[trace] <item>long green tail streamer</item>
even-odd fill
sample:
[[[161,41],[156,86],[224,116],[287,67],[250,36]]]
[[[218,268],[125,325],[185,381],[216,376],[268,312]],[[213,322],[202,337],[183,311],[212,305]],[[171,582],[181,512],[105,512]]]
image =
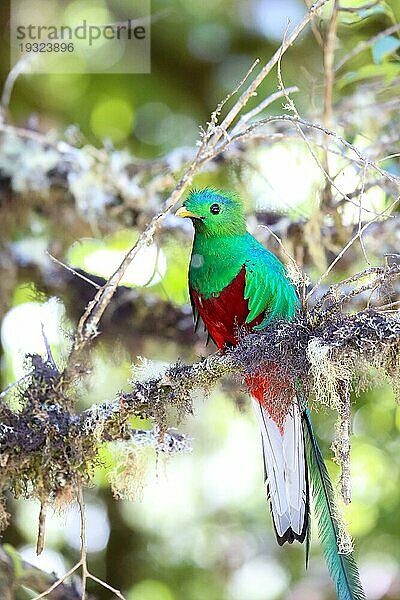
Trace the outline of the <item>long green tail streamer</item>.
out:
[[[314,435],[309,413],[307,408],[303,415],[303,427],[309,473],[312,485],[315,510],[317,516],[319,535],[322,545],[329,572],[336,586],[338,598],[340,600],[365,600],[365,595],[362,587],[356,562],[352,554],[340,554],[338,549],[339,531],[337,518],[338,512],[335,502],[333,489],[326,466]]]

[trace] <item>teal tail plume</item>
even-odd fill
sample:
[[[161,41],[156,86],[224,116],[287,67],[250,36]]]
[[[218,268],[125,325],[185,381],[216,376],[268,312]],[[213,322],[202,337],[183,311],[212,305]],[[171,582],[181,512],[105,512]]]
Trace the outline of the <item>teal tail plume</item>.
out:
[[[303,427],[309,473],[313,492],[315,511],[317,516],[319,535],[323,548],[329,572],[336,586],[338,598],[340,600],[365,600],[365,595],[362,587],[356,562],[352,554],[338,554],[339,531],[337,517],[338,512],[335,503],[333,489],[326,466],[314,435],[309,413],[307,408],[303,414]]]

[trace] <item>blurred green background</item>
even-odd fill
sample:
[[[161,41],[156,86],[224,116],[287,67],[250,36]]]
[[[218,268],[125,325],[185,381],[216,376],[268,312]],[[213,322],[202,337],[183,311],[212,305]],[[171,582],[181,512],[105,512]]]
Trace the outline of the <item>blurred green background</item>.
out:
[[[125,450],[116,445],[103,449],[93,488],[85,491],[91,571],[125,593],[129,600],[328,600],[335,597],[314,531],[309,570],[305,571],[303,547],[277,547],[264,497],[260,442],[256,422],[247,405],[232,401],[222,388],[207,398],[196,398],[194,416],[181,426],[193,439],[193,453],[164,458],[147,451],[138,452],[136,500],[114,500],[110,490],[109,473],[116,470]],[[216,103],[228,93],[257,57],[265,62],[279,45],[288,17],[293,24],[302,18],[306,5],[300,0],[152,0],[152,13],[159,15],[152,25],[152,72],[146,75],[43,75],[23,74],[16,83],[9,107],[9,120],[16,125],[57,131],[60,138],[75,125],[82,143],[127,150],[140,159],[156,159],[178,147],[193,146]],[[343,512],[354,540],[368,600],[400,599],[400,411],[388,386],[378,381],[375,390],[361,393],[354,407],[352,463],[353,503]],[[388,115],[379,104],[399,97],[400,65],[395,42],[383,48],[370,47],[355,57],[337,74],[333,98],[342,111],[335,117],[340,127],[352,116],[347,132],[351,141],[367,146],[382,132],[399,136],[398,106]],[[16,283],[2,323],[1,388],[23,375],[23,356],[28,352],[44,352],[40,329],[41,320],[58,361],[66,357],[73,320],[61,301],[38,296],[28,276]],[[11,524],[2,538],[22,552],[23,557],[46,570],[61,574],[77,561],[80,543],[78,510],[73,506],[49,516],[46,548],[40,558],[34,557],[38,503],[10,500]],[[152,335],[136,344],[134,330],[124,332],[129,344],[106,341],[98,347],[87,395],[87,405],[113,397],[125,384],[138,354],[163,364],[182,356],[190,362],[206,351],[203,341],[183,346]],[[312,214],[316,186],[322,187],[321,176],[302,146],[282,140],[260,156],[274,184],[266,193],[268,207],[291,218]],[[170,230],[159,249],[152,247],[134,266],[124,283],[181,307],[187,306],[186,269],[190,240],[188,230],[178,244]],[[323,52],[309,27],[284,57],[283,68],[286,85],[297,85],[296,106],[303,116],[319,119],[323,92]],[[106,277],[137,236],[137,231],[118,227],[106,237],[94,231],[78,244],[59,240],[67,262]],[[358,44],[400,20],[400,2],[383,2],[364,15],[343,12],[338,26],[337,57],[342,57]],[[39,256],[55,241],[44,217],[39,214],[14,229],[9,242],[16,245],[22,255]],[[227,187],[249,188],[249,205],[258,203],[262,183],[247,170],[239,176],[233,163],[219,172],[200,176],[197,183],[216,182]],[[335,416],[326,410],[314,416],[317,435],[335,481],[339,470],[329,459]],[[8,6],[0,4],[2,28],[0,69],[3,82],[8,74]],[[260,87],[259,99],[278,89],[274,72]],[[386,194],[375,188],[368,197],[372,207],[383,207]],[[315,24],[324,37],[331,8],[330,2]],[[88,589],[101,599],[112,598],[110,593],[89,582]],[[282,113],[281,99],[270,108],[270,113]],[[80,5],[106,4],[98,0],[81,0]],[[385,165],[397,172],[397,162]],[[364,4],[348,0],[347,7]],[[378,261],[379,247],[371,253]]]

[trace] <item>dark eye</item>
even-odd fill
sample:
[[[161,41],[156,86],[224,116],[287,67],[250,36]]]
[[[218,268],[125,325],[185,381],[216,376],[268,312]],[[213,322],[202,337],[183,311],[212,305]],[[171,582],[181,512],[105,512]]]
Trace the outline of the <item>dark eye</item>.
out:
[[[220,206],[217,204],[212,204],[210,208],[210,212],[215,215],[215,214],[219,214],[221,209],[220,210]]]

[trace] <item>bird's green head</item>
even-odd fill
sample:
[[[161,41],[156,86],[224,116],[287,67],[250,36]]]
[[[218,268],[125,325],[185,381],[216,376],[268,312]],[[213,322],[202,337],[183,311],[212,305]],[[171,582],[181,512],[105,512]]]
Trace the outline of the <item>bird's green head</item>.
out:
[[[177,216],[191,218],[197,233],[209,237],[220,237],[242,235],[246,234],[246,224],[242,202],[234,194],[209,188],[199,190],[194,190],[190,193],[183,206],[176,213]]]

